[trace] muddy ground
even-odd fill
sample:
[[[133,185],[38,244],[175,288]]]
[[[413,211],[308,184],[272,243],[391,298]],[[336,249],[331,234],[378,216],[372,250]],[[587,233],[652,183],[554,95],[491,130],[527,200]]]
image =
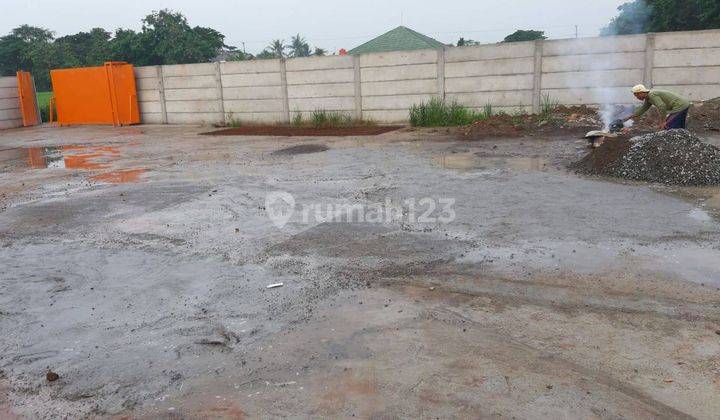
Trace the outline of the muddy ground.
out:
[[[584,141],[559,133],[552,137],[460,141],[448,130],[402,130],[371,137],[283,138],[197,135],[203,128],[142,126],[127,128],[43,128],[2,131],[0,143],[0,417],[58,418],[83,416],[133,418],[346,417],[670,418],[715,418],[720,410],[720,188],[673,188],[577,176],[563,168],[585,153]],[[267,217],[266,196],[270,193],[291,193],[297,206],[383,203],[401,216],[385,223],[309,220],[296,211],[281,229]],[[453,198],[454,221],[427,223],[412,218],[411,200]],[[51,383],[45,378],[49,369],[60,376]]]

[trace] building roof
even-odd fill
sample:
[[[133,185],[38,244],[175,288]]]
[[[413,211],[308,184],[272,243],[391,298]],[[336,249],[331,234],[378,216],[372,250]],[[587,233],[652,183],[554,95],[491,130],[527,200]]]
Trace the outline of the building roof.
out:
[[[354,55],[369,53],[385,52],[392,51],[401,51],[425,49],[435,49],[444,47],[444,44],[434,39],[408,28],[403,26],[400,26],[392,30],[348,51],[349,54]]]

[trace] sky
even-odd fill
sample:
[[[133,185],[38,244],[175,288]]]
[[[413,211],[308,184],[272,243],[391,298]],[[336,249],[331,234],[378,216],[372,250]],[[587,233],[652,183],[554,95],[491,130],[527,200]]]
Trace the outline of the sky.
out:
[[[402,0],[395,1],[369,0],[311,0],[303,1],[281,0],[246,1],[216,0],[132,0],[110,1],[86,0],[4,0],[8,2],[0,16],[0,35],[22,24],[45,27],[54,31],[59,36],[85,31],[98,26],[112,31],[119,27],[138,30],[141,25],[141,19],[152,11],[167,8],[179,11],[186,15],[191,25],[212,27],[226,35],[226,43],[253,53],[259,52],[274,39],[288,40],[299,32],[313,47],[317,46],[333,52],[343,48],[350,49],[402,24],[445,43],[454,43],[461,37],[487,43],[497,42],[516,29],[543,29],[550,38],[575,38],[576,28],[580,37],[597,36],[599,31],[617,12],[617,6],[629,0],[454,0],[450,1]]]

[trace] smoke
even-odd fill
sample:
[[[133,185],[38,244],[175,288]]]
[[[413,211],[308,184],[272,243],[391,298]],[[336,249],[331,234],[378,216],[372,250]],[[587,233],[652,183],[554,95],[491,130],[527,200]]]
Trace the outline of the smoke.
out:
[[[619,14],[611,20],[609,24],[600,31],[601,36],[634,34],[639,34],[648,32],[648,23],[652,13],[652,5],[648,4],[647,0],[635,0],[623,4],[618,7]]]
[[[618,119],[622,119],[632,114],[636,107],[630,105],[603,103],[598,110],[598,114],[603,124],[603,128],[602,131],[609,131],[612,122]],[[623,124],[627,128],[634,126],[634,120],[629,120]]]

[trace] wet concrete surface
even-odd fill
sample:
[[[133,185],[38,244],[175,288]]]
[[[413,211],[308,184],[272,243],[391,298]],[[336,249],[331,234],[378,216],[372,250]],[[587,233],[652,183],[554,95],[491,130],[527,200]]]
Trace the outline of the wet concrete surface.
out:
[[[0,334],[0,417],[101,417],[160,418],[317,417],[715,418],[720,409],[720,254],[719,189],[686,189],[577,176],[563,167],[584,153],[584,142],[569,137],[459,142],[443,130],[403,130],[374,137],[328,138],[297,138],[197,136],[203,128],[144,126],[128,128],[78,127],[11,130],[0,132]],[[296,210],[281,229],[268,218],[267,193],[290,192],[297,206],[383,205],[401,217],[381,223],[320,221]],[[426,223],[407,217],[422,198],[453,198],[454,219],[448,223]],[[47,370],[60,374],[58,381],[46,381]]]

